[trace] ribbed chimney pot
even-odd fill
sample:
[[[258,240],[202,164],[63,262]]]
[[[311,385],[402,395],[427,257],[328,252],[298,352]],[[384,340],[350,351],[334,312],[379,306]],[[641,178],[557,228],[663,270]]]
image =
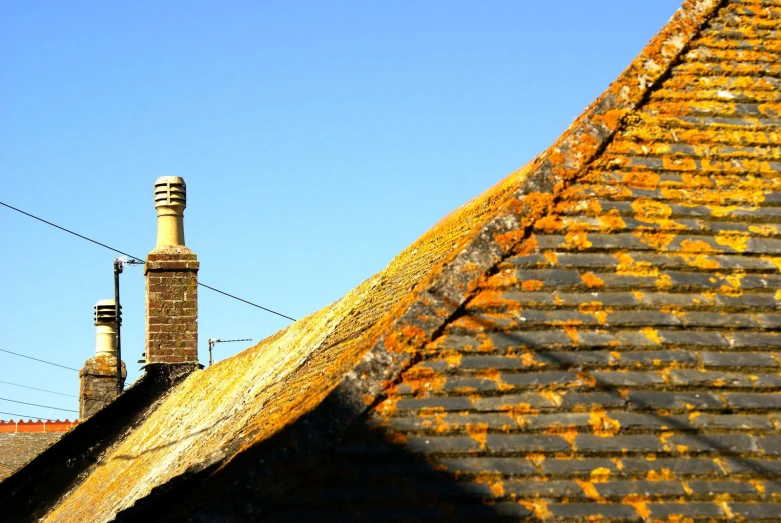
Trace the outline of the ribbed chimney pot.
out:
[[[175,176],[164,176],[158,178],[155,183],[154,194],[154,201],[158,216],[157,247],[185,245],[183,219],[183,215],[186,204],[186,185],[183,178]]]
[[[115,312],[116,308],[115,300],[100,300],[94,307],[94,314],[96,330],[96,356],[116,356],[117,340],[117,328]]]

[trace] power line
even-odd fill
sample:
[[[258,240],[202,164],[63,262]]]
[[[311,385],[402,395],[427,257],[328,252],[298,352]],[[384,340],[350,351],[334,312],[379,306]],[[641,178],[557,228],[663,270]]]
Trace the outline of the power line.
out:
[[[23,385],[0,380],[0,383],[19,387],[33,390],[40,391],[67,397],[78,398],[78,396],[76,395],[62,393],[48,390],[34,387],[28,386]]]
[[[198,285],[240,301],[258,308],[271,313],[296,322],[296,319],[286,315],[278,312],[253,303],[220,290],[202,283],[198,282]]]
[[[0,414],[4,415],[17,417],[21,418],[36,419],[43,420],[47,420],[50,418],[25,415],[14,413],[4,412],[0,411]]]
[[[70,409],[66,409],[37,404],[19,401],[0,397],[0,401],[6,401],[15,403],[44,408],[68,412],[73,412],[78,413],[78,411]]]
[[[142,259],[129,254],[87,237],[34,215],[0,201],[1,205],[37,220],[95,244],[103,247],[115,252],[144,263]],[[232,298],[244,303],[292,321],[296,321],[296,319],[289,316],[238,297],[200,282],[198,282],[198,285]]]
[[[77,369],[63,365],[55,363],[45,360],[14,352],[3,349],[0,348],[0,351],[21,357],[48,364],[54,366],[79,372],[79,369]]]
[[[94,240],[48,221],[39,217],[26,212],[22,210],[0,201],[0,205],[4,206],[32,218],[52,226],[66,232],[88,241],[131,258],[140,259],[102,243]]]

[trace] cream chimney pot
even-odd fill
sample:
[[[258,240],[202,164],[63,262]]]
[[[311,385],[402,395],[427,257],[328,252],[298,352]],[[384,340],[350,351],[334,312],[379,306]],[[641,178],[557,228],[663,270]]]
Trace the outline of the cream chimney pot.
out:
[[[96,331],[96,356],[116,356],[117,336],[117,329],[115,313],[115,300],[100,300],[94,307],[94,312]]]
[[[157,247],[185,245],[183,219],[183,213],[186,206],[186,185],[183,178],[175,176],[164,176],[157,179],[155,183],[154,198],[158,216]]]

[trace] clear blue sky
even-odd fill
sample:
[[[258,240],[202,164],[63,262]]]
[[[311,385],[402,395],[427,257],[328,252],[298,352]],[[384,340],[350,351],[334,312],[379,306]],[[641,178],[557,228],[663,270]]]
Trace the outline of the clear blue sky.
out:
[[[187,181],[186,243],[200,257],[200,281],[298,318],[327,305],[376,272],[440,218],[540,153],[612,82],[679,6],[680,0],[522,1],[319,1],[170,1],[106,2],[4,2],[0,4],[0,200],[142,258],[154,247],[156,222],[152,199],[153,180],[162,175],[180,175]],[[92,307],[98,299],[113,298],[112,253],[0,206],[0,347],[77,368],[95,352]],[[199,357],[205,364],[207,338],[264,338],[286,325],[287,321],[201,288]],[[122,277],[123,351],[131,382],[138,378],[144,335],[144,282],[141,268],[128,268]],[[0,353],[0,380],[78,395],[78,373]],[[0,383],[0,398],[77,410],[77,400]],[[0,400],[0,411],[52,418],[73,418],[76,414]],[[215,357],[222,360],[249,344],[218,344]]]

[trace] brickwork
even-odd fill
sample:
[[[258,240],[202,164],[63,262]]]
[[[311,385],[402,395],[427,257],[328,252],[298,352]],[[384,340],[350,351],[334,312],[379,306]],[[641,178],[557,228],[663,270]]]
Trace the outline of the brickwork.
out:
[[[197,344],[198,340],[197,321],[197,274],[199,266],[196,255],[184,246],[157,247],[148,255],[145,267],[146,281],[146,363],[198,363]]]
[[[59,439],[79,422],[77,421],[58,421],[14,422],[0,421],[0,482],[34,458]]]
[[[84,420],[90,417],[117,397],[117,381],[116,356],[101,355],[87,360],[84,367],[79,374],[80,378],[79,413],[80,419]],[[126,369],[123,361],[122,366],[122,379],[126,378]]]

